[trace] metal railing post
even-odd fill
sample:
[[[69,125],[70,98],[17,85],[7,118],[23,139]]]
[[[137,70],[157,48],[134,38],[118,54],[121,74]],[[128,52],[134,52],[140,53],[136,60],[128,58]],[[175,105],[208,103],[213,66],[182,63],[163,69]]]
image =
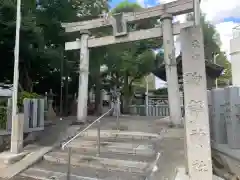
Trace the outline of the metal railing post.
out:
[[[119,111],[117,111],[117,130],[120,131],[120,127],[119,116]]]
[[[72,150],[71,152],[71,147],[68,147],[68,160],[67,171],[67,175],[66,179],[69,180],[70,180],[71,168],[71,156]]]
[[[90,128],[95,124],[97,124],[98,127],[97,128],[98,133],[97,142],[98,149],[97,150],[97,155],[100,155],[100,137],[101,139],[100,134],[101,122],[101,118],[102,118],[114,109],[112,108],[109,110],[104,114],[97,119],[81,131],[69,140],[66,142],[62,144],[62,149],[64,150],[66,147],[68,148],[68,160],[67,165],[66,180],[70,180],[71,176],[71,157],[72,151],[71,147],[68,147],[67,146],[74,140],[78,137],[84,132],[86,131]]]
[[[116,102],[117,106],[117,130],[120,131],[120,122],[119,118],[120,112],[120,108],[119,97],[117,100],[117,104]]]
[[[97,123],[97,127],[98,125],[97,130],[98,134],[97,135],[97,154],[99,157],[100,153],[100,142],[101,144],[100,139],[100,135],[101,127],[101,123],[100,119]]]

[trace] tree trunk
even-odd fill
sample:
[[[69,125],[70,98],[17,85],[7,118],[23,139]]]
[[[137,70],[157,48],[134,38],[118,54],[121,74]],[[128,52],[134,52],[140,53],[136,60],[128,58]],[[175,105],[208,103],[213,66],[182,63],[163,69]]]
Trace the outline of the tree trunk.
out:
[[[24,65],[23,72],[24,70],[24,75],[22,76],[26,77],[24,79],[24,89],[29,92],[32,92],[33,86],[32,80],[29,75],[27,68],[24,64],[23,67]]]

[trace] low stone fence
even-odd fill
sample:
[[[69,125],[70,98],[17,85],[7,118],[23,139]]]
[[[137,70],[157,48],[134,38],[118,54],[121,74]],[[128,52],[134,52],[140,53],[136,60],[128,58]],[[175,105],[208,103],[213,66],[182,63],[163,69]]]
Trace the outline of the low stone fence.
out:
[[[131,105],[130,108],[130,114],[132,115],[147,116],[162,117],[166,117],[170,115],[169,108],[170,107],[166,104],[162,104],[158,105],[148,105],[148,109],[146,105]],[[181,109],[182,111],[182,115],[184,115],[184,108],[182,105]]]
[[[221,88],[208,91],[209,116],[210,132],[211,137],[212,141],[216,144],[227,144],[229,148],[234,149],[240,149],[240,87],[236,87],[232,86],[231,87]]]
[[[22,113],[18,113],[18,118],[23,119],[24,119],[24,131],[25,133],[29,132],[38,131],[44,130],[45,108],[45,104],[44,99],[24,99],[23,107],[23,111]],[[6,121],[6,124],[1,126],[0,135],[6,135],[11,133],[12,123],[12,100],[10,99],[8,99],[7,106],[5,107],[0,107],[1,108],[5,110],[0,112],[6,113],[5,116],[2,113],[2,118],[6,118],[6,120],[2,120],[2,121]]]

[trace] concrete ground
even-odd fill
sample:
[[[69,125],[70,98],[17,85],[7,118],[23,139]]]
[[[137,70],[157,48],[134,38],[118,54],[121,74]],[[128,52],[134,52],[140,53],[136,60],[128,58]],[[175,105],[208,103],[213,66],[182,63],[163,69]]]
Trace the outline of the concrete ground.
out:
[[[153,133],[159,133],[165,131],[163,139],[157,142],[156,150],[162,154],[157,164],[159,168],[151,180],[174,180],[176,175],[176,169],[179,167],[183,167],[185,162],[184,159],[184,141],[183,137],[184,137],[183,129],[178,129],[168,128],[168,123],[160,121],[159,118],[153,117],[145,118],[147,117],[128,116],[124,116],[120,118],[120,128],[124,130],[133,131],[139,131]],[[59,137],[64,138],[62,137],[69,136],[74,130],[79,129],[79,126],[71,126],[65,131],[62,124],[61,128],[56,128],[48,131],[48,135],[45,134],[38,144],[42,147],[46,145],[47,146],[55,144],[57,143],[52,141],[60,141]],[[106,117],[102,123],[102,129],[116,129],[116,117]],[[16,180],[24,180],[22,179],[35,180],[34,179],[23,177],[17,176],[11,179]],[[64,131],[65,135],[61,133],[59,135],[59,130]],[[50,135],[55,138],[46,138]],[[89,118],[94,120],[94,117]],[[69,124],[67,121],[65,125]]]
[[[185,163],[184,156],[184,128],[169,128],[167,122],[162,122],[159,118],[155,117],[143,117],[133,116],[134,117],[125,116],[120,118],[120,126],[126,130],[133,131],[139,131],[153,133],[159,133],[163,131],[166,131],[163,139],[157,143],[157,151],[161,153],[161,156],[157,164],[159,168],[155,175],[151,180],[174,180],[176,175],[177,171],[176,171],[178,167],[183,167]],[[115,118],[109,118],[112,120],[107,120],[108,122],[104,125],[103,129],[113,129],[116,127]]]

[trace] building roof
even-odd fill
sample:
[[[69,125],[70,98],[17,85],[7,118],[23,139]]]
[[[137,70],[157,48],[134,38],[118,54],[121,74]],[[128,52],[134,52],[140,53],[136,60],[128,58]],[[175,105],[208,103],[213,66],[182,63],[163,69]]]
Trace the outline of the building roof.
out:
[[[225,68],[221,66],[213,63],[207,60],[205,60],[205,62],[206,72],[208,76],[214,79],[220,76],[222,73],[224,69]],[[152,71],[153,74],[159,78],[165,81],[166,81],[165,63],[162,63],[159,67]],[[179,55],[176,60],[177,62],[177,68],[178,76],[179,80],[182,79],[182,57],[183,56]]]
[[[12,84],[8,85],[10,84],[1,84],[0,82],[0,97],[11,97],[12,95],[12,87],[13,89]]]

